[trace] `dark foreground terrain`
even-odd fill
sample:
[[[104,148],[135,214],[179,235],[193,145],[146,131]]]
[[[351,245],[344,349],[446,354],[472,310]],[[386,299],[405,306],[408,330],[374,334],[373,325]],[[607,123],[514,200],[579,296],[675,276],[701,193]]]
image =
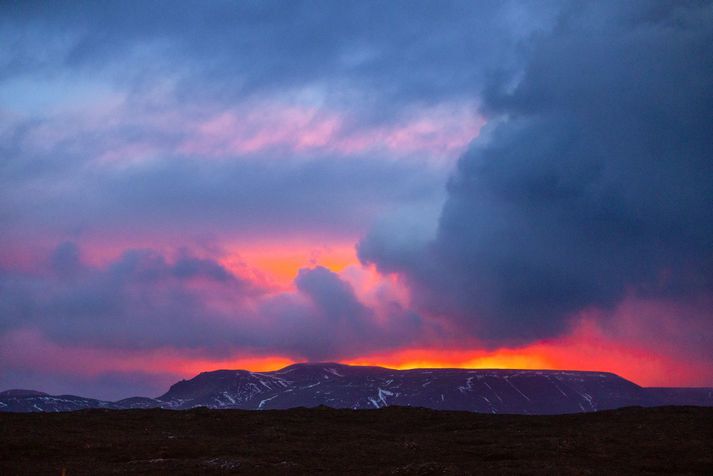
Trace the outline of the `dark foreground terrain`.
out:
[[[648,472],[713,474],[713,408],[684,407],[628,408],[597,413],[550,416],[494,415],[395,407],[376,410],[337,410],[325,408],[257,412],[234,410],[88,410],[68,413],[0,414],[0,474],[158,474],[291,473],[372,474],[555,473],[599,474]]]

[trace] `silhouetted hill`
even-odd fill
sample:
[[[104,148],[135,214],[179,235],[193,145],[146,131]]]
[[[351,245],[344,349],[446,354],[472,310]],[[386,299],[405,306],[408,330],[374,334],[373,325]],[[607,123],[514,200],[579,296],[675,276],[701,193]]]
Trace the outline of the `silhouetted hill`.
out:
[[[129,409],[144,408],[188,409],[198,407],[259,410],[325,406],[334,408],[375,409],[387,406],[421,407],[439,410],[460,410],[485,413],[532,414],[558,414],[596,411],[632,406],[686,405],[713,406],[713,389],[677,388],[643,388],[612,373],[583,371],[486,369],[429,369],[397,370],[378,367],[354,366],[332,363],[293,364],[280,370],[269,372],[254,372],[243,370],[220,370],[202,373],[191,379],[181,381],[171,386],[169,391],[157,398],[135,397],[113,402],[109,402],[73,396],[54,396],[30,392],[0,395],[0,411],[20,412],[77,410],[87,408]]]

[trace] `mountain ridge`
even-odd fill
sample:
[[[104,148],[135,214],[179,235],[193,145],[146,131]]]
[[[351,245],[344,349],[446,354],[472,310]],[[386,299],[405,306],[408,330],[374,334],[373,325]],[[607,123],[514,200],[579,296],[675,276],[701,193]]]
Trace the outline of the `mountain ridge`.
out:
[[[55,396],[29,390],[0,392],[0,412],[47,412],[80,410],[87,408],[122,409],[147,408],[186,409],[198,407],[259,410],[325,406],[358,409],[398,406],[422,407],[441,410],[461,410],[486,413],[533,414],[553,414],[587,412],[632,406],[688,405],[713,406],[713,388],[642,387],[611,372],[601,371],[431,368],[399,370],[375,366],[354,366],[332,362],[294,363],[279,370],[260,372],[225,369],[202,372],[190,379],[176,382],[163,394],[155,398],[131,397],[114,402],[69,395]]]

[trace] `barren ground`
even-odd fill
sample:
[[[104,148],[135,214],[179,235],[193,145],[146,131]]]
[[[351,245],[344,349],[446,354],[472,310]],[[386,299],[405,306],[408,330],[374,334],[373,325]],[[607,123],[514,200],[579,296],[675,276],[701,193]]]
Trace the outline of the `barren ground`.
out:
[[[359,474],[569,473],[588,474],[637,473],[713,473],[713,408],[680,407],[632,408],[597,413],[555,416],[525,416],[491,415],[393,407],[379,410],[350,411],[323,408],[260,412],[198,409],[187,411],[151,410],[106,411],[94,410],[56,414],[0,414],[0,475],[53,474],[157,474],[214,474],[237,473],[300,474],[304,473]]]

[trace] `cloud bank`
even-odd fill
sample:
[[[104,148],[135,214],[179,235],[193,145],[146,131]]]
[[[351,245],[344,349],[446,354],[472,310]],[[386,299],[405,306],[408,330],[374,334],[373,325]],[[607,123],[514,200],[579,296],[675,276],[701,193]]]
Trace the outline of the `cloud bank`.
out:
[[[676,303],[699,299],[703,305],[689,318],[711,324],[710,299],[713,289],[713,206],[713,143],[709,125],[713,112],[713,50],[712,9],[710,3],[628,3],[624,5],[598,2],[565,9],[552,33],[533,38],[526,66],[514,87],[505,87],[510,81],[493,82],[482,94],[484,112],[492,118],[486,134],[460,159],[448,186],[448,196],[439,220],[436,238],[420,247],[392,247],[388,231],[376,229],[358,245],[362,261],[377,264],[382,271],[404,273],[418,295],[422,309],[459,319],[462,327],[495,345],[524,343],[564,334],[578,314],[589,309],[612,310],[627,297],[667,299]]]

